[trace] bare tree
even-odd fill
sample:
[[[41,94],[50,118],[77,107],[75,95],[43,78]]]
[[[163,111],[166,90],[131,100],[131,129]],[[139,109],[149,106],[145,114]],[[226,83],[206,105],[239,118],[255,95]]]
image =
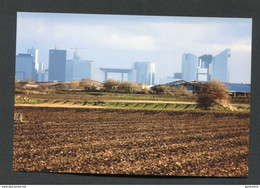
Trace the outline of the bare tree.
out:
[[[107,79],[109,80],[105,81],[103,85],[106,91],[117,91],[118,89],[118,87],[120,83],[119,81],[111,79]]]
[[[153,90],[155,94],[165,94],[170,93],[171,89],[169,86],[162,84],[158,85],[156,85],[151,89]]]
[[[97,90],[97,86],[98,87],[96,83],[97,82],[92,81],[94,80],[88,79],[82,79],[80,82],[79,86],[80,88],[85,90],[88,91],[93,91]]]
[[[64,83],[59,83],[59,84],[55,86],[55,89],[59,91],[67,90],[68,89],[68,85]]]
[[[123,92],[130,93],[134,93],[142,91],[142,86],[137,84],[137,83],[129,81],[125,81],[125,82],[120,83],[118,87],[118,91]]]
[[[78,81],[71,81],[69,84],[69,88],[72,89],[80,89],[80,82]]]
[[[24,81],[27,83],[35,83],[36,81],[37,80],[30,78],[28,78]]]
[[[218,104],[224,107],[226,107],[230,105],[229,100],[228,88],[220,81],[214,80],[210,81],[209,81],[203,84],[202,85],[198,93],[198,101],[200,105],[206,107],[210,107]]]

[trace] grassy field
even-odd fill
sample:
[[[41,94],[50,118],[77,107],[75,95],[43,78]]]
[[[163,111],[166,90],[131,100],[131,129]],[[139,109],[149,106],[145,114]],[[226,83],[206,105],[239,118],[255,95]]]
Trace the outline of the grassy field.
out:
[[[82,92],[63,92],[59,93],[37,94],[31,93],[33,94],[16,95],[16,104],[33,104],[35,105],[44,103],[52,105],[53,103],[61,105],[63,104],[67,106],[71,104],[71,107],[97,107],[124,109],[137,109],[160,110],[201,110],[198,105],[194,97],[190,98],[184,97],[177,98],[172,96],[159,95],[143,94],[135,94],[113,93],[108,93],[88,92],[90,93]],[[250,111],[250,103],[237,103],[231,105],[238,111]],[[220,108],[216,111],[230,111],[230,109],[226,108]]]

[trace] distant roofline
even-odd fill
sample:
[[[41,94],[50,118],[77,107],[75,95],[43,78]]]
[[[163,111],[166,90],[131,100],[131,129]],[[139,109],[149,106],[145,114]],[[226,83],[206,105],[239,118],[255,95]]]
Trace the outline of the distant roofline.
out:
[[[65,61],[73,61],[78,62],[76,61],[81,62],[85,62],[83,61],[88,62],[94,62],[94,60],[85,60],[81,59],[77,60],[73,59],[68,59]]]
[[[223,84],[227,86],[229,91],[232,92],[245,92],[250,93],[251,91],[251,84],[239,83],[231,83],[223,82]],[[179,80],[171,82],[164,84],[167,85],[171,86],[176,85],[174,86],[180,85],[186,83],[187,85],[187,83],[192,85],[196,85],[198,86],[204,84],[202,83],[206,83],[206,81],[188,81],[182,80]],[[235,87],[236,89],[233,88]],[[244,87],[245,86],[247,87]]]
[[[202,56],[207,55],[212,55],[210,56],[214,57],[218,55],[227,50],[230,51],[227,53],[230,53],[231,49],[232,48],[226,48],[220,52],[219,53],[215,55],[209,54],[205,54],[198,56],[189,52],[182,53],[184,54],[182,55],[186,54],[190,54],[195,56],[199,58]]]
[[[107,72],[122,73],[123,72],[124,73],[128,73],[132,71],[133,71],[133,69],[129,69],[115,68],[98,68],[102,71]]]
[[[49,49],[49,51],[66,51],[68,50],[55,49]]]
[[[142,61],[137,61],[134,63],[147,63],[156,64],[154,62]]]
[[[20,53],[16,56],[28,56],[33,57],[33,55],[31,54],[24,53]]]

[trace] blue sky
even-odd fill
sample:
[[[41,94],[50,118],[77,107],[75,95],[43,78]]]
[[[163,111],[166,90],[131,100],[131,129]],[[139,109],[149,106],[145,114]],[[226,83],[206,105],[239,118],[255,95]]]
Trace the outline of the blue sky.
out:
[[[227,48],[231,48],[230,77],[230,82],[241,83],[250,83],[251,73],[251,52],[252,30],[252,19],[248,18],[209,18],[187,17],[145,16],[106,15],[86,14],[37,13],[17,13],[17,38],[16,53],[26,53],[28,48],[34,47],[39,49],[39,60],[48,66],[48,51],[56,46],[59,49],[67,50],[67,59],[71,59],[73,52],[72,48],[87,48],[78,50],[79,58],[94,61],[94,80],[103,81],[103,76],[98,67],[113,68],[131,68],[132,64],[137,61],[149,61],[156,63],[156,82],[158,83],[161,78],[172,76],[174,72],[181,72],[181,62],[182,54],[188,52],[200,56],[206,54],[216,55]],[[118,75],[110,75],[116,79],[121,77]]]

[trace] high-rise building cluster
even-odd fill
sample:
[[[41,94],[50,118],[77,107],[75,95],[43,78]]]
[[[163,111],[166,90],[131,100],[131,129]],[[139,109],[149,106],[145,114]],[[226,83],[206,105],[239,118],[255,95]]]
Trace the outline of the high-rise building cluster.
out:
[[[36,49],[32,47],[31,49],[28,49],[26,54],[18,54],[16,57],[16,79],[19,80],[33,79],[42,81],[41,80],[43,76],[42,73],[43,66],[43,63],[39,62],[38,59],[38,49]]]
[[[212,55],[203,55],[199,57],[196,56],[190,53],[187,53],[183,54],[182,59],[182,66],[181,79],[187,81],[207,81],[215,79],[224,82],[228,83],[229,81],[229,75],[230,53],[230,49],[225,49],[225,50],[213,57]]]
[[[43,63],[38,61],[38,49],[32,48],[27,50],[27,54],[18,54],[16,57],[16,67],[15,72],[16,80],[21,81],[28,79],[33,79],[38,82],[49,81],[62,81],[60,82],[69,81],[73,81],[71,80],[78,81],[84,79],[82,78],[87,78],[92,79],[93,73],[93,61],[87,60],[80,60],[78,54],[74,53],[73,59],[69,60],[66,59],[67,54],[66,50],[50,49],[49,52],[49,69],[45,69]]]
[[[32,48],[27,50],[27,54],[18,54],[16,57],[16,73],[15,71],[16,80],[21,81],[28,79],[33,79],[38,82],[49,81],[58,81],[62,82],[67,81],[79,81],[85,78],[93,79],[93,68],[94,62],[90,60],[81,60],[77,53],[77,47],[72,59],[66,59],[67,54],[67,50],[49,49],[49,68],[47,69],[44,68],[44,64],[38,60],[38,49]],[[123,80],[124,73],[128,74],[128,81],[134,81],[138,83],[146,83],[149,85],[154,85],[155,79],[155,64],[148,62],[134,62],[132,69],[119,69],[107,68],[109,69],[100,68],[105,74],[105,80],[107,80],[107,74],[112,72],[115,73],[122,73],[122,82]]]
[[[85,78],[93,79],[93,70],[94,62],[90,60],[81,60],[77,53],[77,47],[72,59],[67,59],[67,50],[49,49],[49,68],[45,69],[43,62],[39,62],[38,57],[38,49],[33,48],[28,49],[26,54],[18,54],[16,57],[16,80],[20,81],[28,79],[33,79],[39,82],[46,81],[58,81],[62,82],[67,81],[79,81]],[[181,79],[187,81],[207,81],[215,79],[228,83],[229,79],[230,49],[225,49],[225,50],[213,57],[212,55],[208,54],[200,56],[199,57],[190,53],[184,53],[182,57],[182,69],[181,73],[174,73],[174,77],[167,77],[168,80],[177,80]],[[121,81],[125,81],[124,75],[127,74],[127,80],[154,86],[155,82],[155,63],[149,62],[134,62],[131,69],[113,68],[100,68],[100,70],[104,72],[105,82],[108,78],[108,73],[117,73],[121,74]]]

